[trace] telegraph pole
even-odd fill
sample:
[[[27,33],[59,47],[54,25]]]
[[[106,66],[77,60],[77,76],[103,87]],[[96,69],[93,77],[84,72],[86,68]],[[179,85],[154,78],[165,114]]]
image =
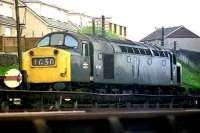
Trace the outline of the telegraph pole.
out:
[[[21,72],[22,68],[22,61],[21,48],[21,44],[20,46],[21,42],[21,34],[20,30],[21,32],[20,27],[19,12],[19,7],[18,3],[19,5],[18,0],[15,0],[15,5],[16,19],[16,23],[17,37],[17,47],[18,59],[19,69]]]
[[[101,20],[102,18],[102,36],[105,37],[105,16],[103,14]]]
[[[95,18],[92,18],[92,33],[94,37],[96,33],[95,32]]]
[[[164,27],[162,27],[161,40],[161,46],[164,47]]]
[[[174,54],[177,55],[177,41],[174,41]]]
[[[174,51],[176,51],[177,43],[178,42],[174,41]]]
[[[92,31],[93,35],[96,35],[95,31],[96,32],[95,28],[96,22],[96,20],[101,20],[101,34],[104,38],[105,36],[105,19],[111,19],[111,17],[106,17],[103,15],[100,17],[93,17],[92,20]]]

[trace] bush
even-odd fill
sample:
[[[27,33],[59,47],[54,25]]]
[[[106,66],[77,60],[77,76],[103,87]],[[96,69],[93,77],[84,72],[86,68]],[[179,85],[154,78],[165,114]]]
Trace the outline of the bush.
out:
[[[89,27],[84,27],[82,28],[77,32],[82,33],[93,35],[91,34],[93,34],[92,31],[92,26],[87,26]],[[106,31],[105,33],[105,37],[109,39],[120,39],[120,36],[117,35],[109,31]],[[101,28],[97,27],[95,29],[95,34],[97,35],[101,35],[102,33],[102,32]]]
[[[14,64],[12,65],[10,65],[0,66],[0,76],[4,76],[7,71],[14,68],[17,69],[18,69],[18,65]]]
[[[182,64],[183,72],[182,70],[183,74],[183,85],[188,88],[196,89],[200,89],[200,71],[199,71],[193,70],[186,65],[187,64],[181,63]],[[200,70],[200,66],[199,69]]]

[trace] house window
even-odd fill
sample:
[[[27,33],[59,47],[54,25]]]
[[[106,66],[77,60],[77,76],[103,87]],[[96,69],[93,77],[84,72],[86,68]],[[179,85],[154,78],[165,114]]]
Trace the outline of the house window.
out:
[[[114,24],[114,33],[118,32],[117,31],[117,26],[118,25]]]
[[[32,37],[36,36],[35,35],[34,31],[32,31]]]
[[[1,6],[0,9],[0,15],[12,17],[12,6],[11,6],[7,4],[3,4],[3,2],[0,6]]]
[[[122,35],[122,26],[120,26],[120,35]]]
[[[11,36],[11,28],[7,27],[5,27],[5,33],[4,31],[5,35],[6,36]]]
[[[126,27],[124,27],[124,36],[126,36]]]
[[[112,31],[112,23],[109,23],[109,31],[113,32]]]
[[[53,32],[53,28],[50,28],[49,31],[50,33]]]

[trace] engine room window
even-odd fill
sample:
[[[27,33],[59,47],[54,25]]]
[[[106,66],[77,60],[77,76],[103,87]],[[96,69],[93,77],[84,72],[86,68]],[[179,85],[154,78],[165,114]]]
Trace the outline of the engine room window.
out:
[[[48,36],[44,38],[38,43],[38,45],[39,47],[44,46],[48,46],[49,44],[49,36]]]
[[[65,34],[52,34],[51,37],[51,42],[50,40],[51,45],[63,45],[64,35]]]
[[[160,55],[161,57],[165,57],[165,53],[162,51],[160,51]]]
[[[148,49],[146,49],[146,54],[148,55],[152,55],[150,50]]]
[[[165,56],[168,57],[168,53],[169,52],[165,51]]]
[[[159,52],[155,50],[152,50],[154,54],[154,56],[159,56]]]
[[[122,52],[127,52],[127,48],[123,46],[120,46]]]
[[[135,53],[136,54],[140,54],[140,53],[139,49],[135,48],[133,48],[133,49]]]
[[[140,53],[144,55],[145,55],[145,50],[144,49],[140,49]]]
[[[68,35],[66,36],[65,37],[65,43],[64,41],[65,46],[67,46],[73,48],[77,48],[78,46],[78,41],[73,37]]]
[[[128,53],[134,53],[131,47],[128,47]]]

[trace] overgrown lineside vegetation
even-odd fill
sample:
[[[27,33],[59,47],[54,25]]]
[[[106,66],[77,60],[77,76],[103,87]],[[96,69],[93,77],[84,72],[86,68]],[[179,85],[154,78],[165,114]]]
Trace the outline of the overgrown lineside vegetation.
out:
[[[0,76],[4,76],[7,71],[14,68],[17,69],[18,69],[18,65],[14,64],[13,65],[9,65],[1,66],[0,64]]]
[[[200,66],[197,66],[197,70],[193,70],[186,65],[187,64],[181,63],[182,65],[183,84],[185,87],[193,89],[200,89]]]
[[[92,26],[89,26],[81,28],[78,32],[81,33],[89,34],[92,35]],[[109,31],[106,31],[105,33],[105,37],[109,39],[121,39],[119,36]],[[102,31],[100,27],[96,27],[95,29],[95,33],[97,36],[101,35]]]

